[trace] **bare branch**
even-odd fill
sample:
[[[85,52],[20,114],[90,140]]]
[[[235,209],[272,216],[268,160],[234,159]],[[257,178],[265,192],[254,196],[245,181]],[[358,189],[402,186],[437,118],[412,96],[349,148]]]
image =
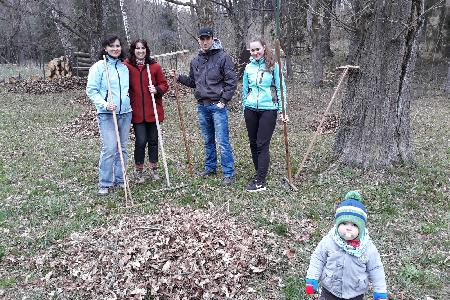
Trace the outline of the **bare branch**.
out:
[[[199,7],[197,5],[190,2],[183,2],[176,0],[164,0],[164,1],[174,4],[187,7],[191,7],[195,8]]]

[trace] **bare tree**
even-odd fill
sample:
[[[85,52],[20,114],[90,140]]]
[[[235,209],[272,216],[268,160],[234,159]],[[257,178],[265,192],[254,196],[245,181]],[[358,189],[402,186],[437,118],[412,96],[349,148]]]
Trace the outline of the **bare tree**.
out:
[[[332,15],[333,9],[335,2],[335,0],[322,0],[322,4],[324,8],[323,25],[322,38],[321,36],[322,55],[325,57],[329,57],[333,55],[330,45],[331,28],[332,22]]]
[[[415,67],[418,34],[422,23],[423,0],[364,1],[352,0],[354,34],[350,43],[351,53],[348,63],[360,66],[360,72],[351,73],[348,81],[345,98],[342,103],[342,115],[334,149],[341,163],[369,167],[383,167],[412,160],[413,156],[410,141],[410,121],[411,83]]]
[[[324,33],[323,24],[321,20],[321,11],[322,6],[319,5],[318,0],[309,0],[309,5],[307,21],[307,26],[308,32],[310,36],[312,52],[311,53],[312,84],[317,87],[321,85],[323,80],[323,72],[322,37]]]
[[[48,0],[48,6],[49,6],[53,22],[54,22],[59,37],[64,50],[64,54],[71,60],[73,55],[73,49],[71,33],[66,26],[63,26],[62,21],[63,17],[62,14],[62,10],[61,5],[67,5],[67,3],[62,3],[62,1]]]

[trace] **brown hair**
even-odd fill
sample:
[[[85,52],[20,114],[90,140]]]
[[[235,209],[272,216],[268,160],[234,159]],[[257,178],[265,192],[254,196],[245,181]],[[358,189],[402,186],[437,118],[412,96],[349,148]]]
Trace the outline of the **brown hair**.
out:
[[[250,40],[249,44],[252,42],[258,42],[265,48],[264,53],[264,58],[266,66],[268,72],[270,72],[273,70],[275,63],[275,61],[272,49],[271,48],[263,38],[255,38]]]
[[[132,65],[137,65],[136,60],[135,52],[137,45],[137,43],[141,43],[144,47],[146,50],[145,59],[145,63],[148,64],[151,62],[150,51],[147,41],[143,39],[138,39],[134,41],[133,41],[130,46],[128,55],[128,59]]]

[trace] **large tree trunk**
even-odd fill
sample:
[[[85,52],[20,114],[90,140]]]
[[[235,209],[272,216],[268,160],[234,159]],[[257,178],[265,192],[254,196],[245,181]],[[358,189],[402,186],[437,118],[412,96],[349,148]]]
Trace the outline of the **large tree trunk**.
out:
[[[384,167],[397,163],[410,161],[413,157],[410,142],[410,119],[411,83],[415,67],[416,54],[418,33],[421,25],[420,15],[423,11],[423,0],[402,0],[386,1],[376,0],[373,4],[362,3],[358,7],[355,0],[353,8],[365,7],[365,12],[361,16],[360,11],[355,11],[355,15],[360,15],[353,25],[357,30],[350,45],[352,50],[349,63],[360,66],[360,72],[350,72],[345,97],[342,103],[342,113],[340,125],[334,149],[341,163],[366,167]]]
[[[59,37],[63,48],[64,50],[64,54],[68,57],[70,62],[72,62],[73,58],[73,47],[71,39],[71,34],[69,30],[63,26],[62,25],[60,21],[61,19],[60,11],[62,9],[59,4],[58,1],[54,0],[50,0],[49,2],[51,9],[51,14]]]
[[[89,12],[90,20],[92,21],[90,35],[90,51],[91,57],[95,62],[98,57],[97,57],[102,41],[101,41],[103,33],[103,5],[102,0],[91,0],[89,8]]]

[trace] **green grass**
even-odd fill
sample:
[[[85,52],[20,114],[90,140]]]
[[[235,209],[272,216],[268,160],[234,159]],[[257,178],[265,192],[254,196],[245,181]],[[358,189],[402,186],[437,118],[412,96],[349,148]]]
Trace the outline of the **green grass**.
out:
[[[33,75],[41,76],[43,75],[43,71],[37,66],[33,65],[22,65],[20,66],[12,64],[0,64],[0,81],[11,77],[18,77],[19,75],[24,79],[30,78]]]
[[[447,98],[434,87],[418,86],[420,97],[413,101],[411,109],[412,145],[416,158],[415,165],[397,166],[387,170],[329,169],[333,159],[331,150],[334,142],[334,134],[320,136],[300,181],[294,182],[299,190],[293,193],[280,181],[285,175],[283,140],[281,127],[277,126],[271,146],[271,165],[266,193],[248,194],[244,189],[253,172],[245,127],[239,105],[232,106],[230,112],[231,141],[235,152],[237,183],[231,187],[221,187],[221,175],[203,180],[190,178],[184,165],[184,155],[180,146],[181,137],[174,101],[166,100],[166,120],[164,124],[165,147],[172,186],[187,184],[185,187],[168,191],[152,192],[165,187],[164,182],[148,182],[131,188],[136,207],[124,209],[123,192],[117,191],[106,197],[97,197],[97,167],[99,151],[99,139],[94,137],[67,136],[60,130],[91,106],[68,104],[67,100],[77,97],[81,92],[68,92],[61,94],[36,96],[23,94],[9,94],[0,88],[0,99],[9,105],[0,107],[0,226],[0,287],[19,298],[25,294],[33,299],[46,294],[41,291],[27,291],[23,287],[25,276],[32,273],[35,278],[43,277],[46,270],[36,269],[32,271],[25,266],[19,268],[11,262],[11,258],[22,259],[35,256],[73,233],[107,225],[125,215],[151,214],[163,205],[190,206],[201,209],[225,207],[231,214],[256,227],[262,227],[282,237],[297,252],[289,264],[274,273],[283,279],[282,284],[273,291],[262,280],[256,288],[261,297],[273,292],[275,299],[305,299],[303,282],[311,254],[318,242],[333,224],[333,216],[336,202],[350,189],[362,190],[369,213],[369,231],[382,256],[389,288],[396,294],[415,299],[417,295],[428,295],[435,299],[448,299],[449,266],[447,256],[450,245],[448,233],[450,215],[448,182],[450,161],[449,134],[450,105]],[[316,91],[312,102],[303,82],[297,88],[291,87],[299,95],[292,99],[289,108],[290,119],[289,138],[294,173],[312,135],[308,125],[325,107],[332,92],[332,87]],[[195,120],[195,106],[190,96],[182,100],[195,170],[201,170],[203,157],[202,139]],[[296,238],[307,229],[309,237],[301,242]],[[130,154],[129,171],[132,172],[132,142],[128,149]],[[306,219],[311,226],[305,229]]]

